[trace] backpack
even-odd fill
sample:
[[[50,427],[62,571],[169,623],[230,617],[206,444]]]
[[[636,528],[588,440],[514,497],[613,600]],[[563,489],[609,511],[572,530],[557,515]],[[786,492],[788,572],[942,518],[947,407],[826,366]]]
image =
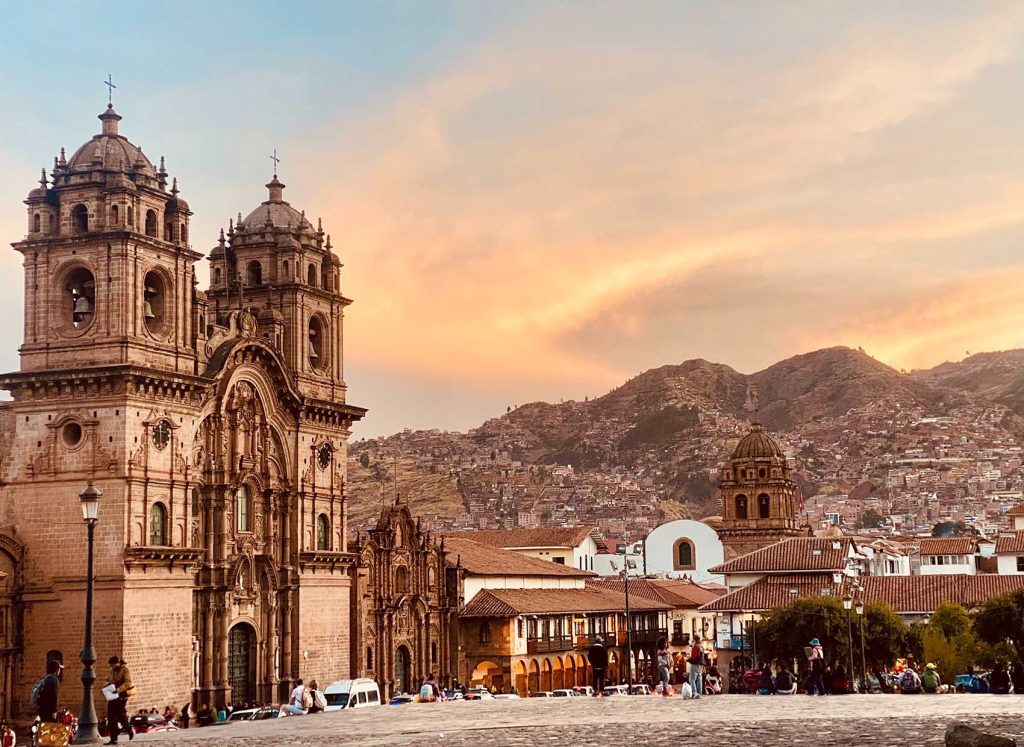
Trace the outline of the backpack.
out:
[[[932,692],[936,690],[938,685],[938,677],[936,671],[933,669],[926,669],[924,673],[921,676],[921,681],[925,690]]]
[[[429,702],[434,700],[434,694],[433,689],[429,683],[424,683],[421,687],[419,693],[420,702]]]
[[[312,707],[313,701],[312,697],[308,690],[304,690],[301,700],[301,706],[303,710],[308,710]]]
[[[46,679],[49,675],[45,675],[37,681],[31,689],[30,698],[30,703],[34,708],[38,708],[40,696]]]
[[[900,681],[901,692],[910,693],[916,692],[918,688],[918,679],[913,670],[908,669],[902,674]]]

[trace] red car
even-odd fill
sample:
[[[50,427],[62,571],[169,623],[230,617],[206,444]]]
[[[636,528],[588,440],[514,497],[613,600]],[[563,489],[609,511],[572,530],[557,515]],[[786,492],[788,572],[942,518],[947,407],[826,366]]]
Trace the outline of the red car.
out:
[[[142,734],[155,732],[179,730],[178,726],[161,715],[155,714],[139,714],[130,718],[130,723],[136,734]]]

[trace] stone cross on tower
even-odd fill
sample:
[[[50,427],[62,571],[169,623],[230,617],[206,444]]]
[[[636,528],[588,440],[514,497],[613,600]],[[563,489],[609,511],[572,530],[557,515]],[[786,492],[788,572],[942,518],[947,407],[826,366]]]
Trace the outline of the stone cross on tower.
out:
[[[276,151],[276,147],[273,152],[273,155],[268,157],[274,162],[274,178],[277,178],[277,170],[280,160],[277,156]]]
[[[108,88],[108,103],[112,103],[112,90],[118,87],[112,82],[112,75],[108,73],[108,79],[104,83]]]

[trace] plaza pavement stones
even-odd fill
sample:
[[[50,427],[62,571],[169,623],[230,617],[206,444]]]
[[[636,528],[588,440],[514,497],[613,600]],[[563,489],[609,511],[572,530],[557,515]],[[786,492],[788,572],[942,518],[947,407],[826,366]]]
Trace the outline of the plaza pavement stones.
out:
[[[360,745],[475,747],[479,745],[586,747],[692,744],[737,747],[827,746],[858,747],[899,747],[944,745],[947,724],[958,721],[989,733],[1011,738],[1024,747],[1024,695],[887,695],[812,697],[802,695],[773,697],[721,695],[695,701],[647,696],[438,703],[374,708],[138,736],[134,743],[167,743],[167,747],[266,747],[270,745]]]

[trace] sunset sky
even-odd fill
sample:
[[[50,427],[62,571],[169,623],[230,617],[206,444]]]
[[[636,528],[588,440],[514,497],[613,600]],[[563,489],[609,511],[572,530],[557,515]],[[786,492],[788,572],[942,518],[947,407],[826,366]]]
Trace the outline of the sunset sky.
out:
[[[979,351],[1024,346],[1024,2],[908,2],[440,3],[395,3],[20,3],[7,5],[0,33],[0,170],[0,234],[8,244],[25,234],[24,198],[62,145],[71,152],[97,132],[111,72],[122,133],[168,166],[194,211],[191,236],[196,249],[208,252],[228,218],[263,201],[275,146],[288,201],[323,221],[345,265],[342,290],[355,301],[345,320],[349,400],[372,410],[355,437],[426,427],[466,429],[516,403],[600,395],[644,369],[701,356],[751,373],[789,355],[838,344],[858,346],[896,368],[924,367]],[[22,310],[20,254],[0,251],[0,367],[16,369]]]

